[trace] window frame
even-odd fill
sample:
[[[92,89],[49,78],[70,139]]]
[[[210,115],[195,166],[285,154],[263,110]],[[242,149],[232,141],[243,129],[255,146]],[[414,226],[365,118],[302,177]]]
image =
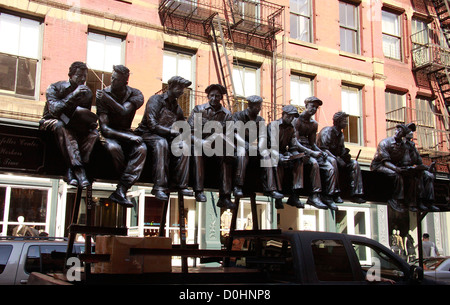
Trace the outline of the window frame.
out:
[[[364,133],[363,110],[363,105],[362,88],[358,86],[344,83],[341,86],[341,104],[343,111],[349,115],[348,126],[344,129],[345,143],[358,145],[362,146],[364,142],[364,138],[363,137]],[[350,106],[348,107],[344,107],[344,92],[350,93],[356,91],[357,95],[357,104],[359,111],[358,115],[355,115],[346,109],[344,108],[355,108]],[[351,125],[353,121],[353,118],[355,118],[357,124],[356,129],[358,133],[356,142],[348,141],[353,137],[350,137]],[[346,102],[352,102],[347,100]]]
[[[86,59],[86,63],[88,67],[88,76],[86,81],[86,85],[91,89],[93,93],[93,97],[92,106],[95,106],[96,100],[95,95],[96,89],[103,89],[109,86],[111,82],[111,78],[113,70],[113,68],[111,65],[110,71],[105,69],[104,64],[102,69],[97,69],[90,66],[89,59],[89,41],[93,41],[92,39],[90,40],[89,36],[91,33],[97,35],[101,35],[105,37],[105,44],[107,37],[109,37],[121,40],[120,45],[120,62],[114,65],[125,64],[125,45],[126,37],[120,35],[89,29],[87,34]],[[104,44],[105,52],[106,53],[106,47]],[[104,57],[102,61],[105,61]]]
[[[342,51],[351,53],[359,55],[361,54],[361,46],[360,23],[360,12],[359,8],[360,8],[358,4],[344,1],[339,1],[339,16],[340,38],[340,50]],[[341,19],[341,5],[350,6],[353,8],[353,12],[355,21],[355,27],[352,27],[343,23]],[[342,36],[342,29],[346,32],[350,32],[354,33],[355,37],[354,46],[354,50],[343,49],[343,45]]]
[[[173,72],[170,76],[165,77],[164,71],[162,77],[162,90],[165,91],[168,87],[168,80],[173,76],[178,75],[188,79],[188,80],[192,82],[190,86],[186,88],[182,96],[178,100],[189,99],[189,105],[179,105],[182,107],[184,116],[187,117],[189,116],[194,106],[195,102],[195,93],[196,83],[195,79],[196,71],[196,50],[186,49],[181,48],[174,46],[169,45],[165,45],[163,51],[163,71],[166,70],[164,63],[166,54],[170,53],[175,56],[176,60],[176,65],[177,70]],[[185,76],[181,75],[178,71],[180,56],[188,57],[190,61],[190,77]]]
[[[306,98],[314,95],[314,81],[315,77],[313,76],[308,76],[300,73],[296,73],[292,72],[290,78],[290,104],[291,104],[300,108],[304,109],[305,107],[304,100],[306,99],[302,99],[302,96],[300,92],[296,93],[299,98],[298,102],[294,100],[293,95],[293,83],[297,83],[299,87],[299,91],[301,91],[301,89],[302,85],[306,86],[309,85],[309,93],[304,97]]]
[[[301,39],[301,35],[297,35],[296,37],[292,36],[292,29],[293,25],[291,21],[290,24],[290,37],[297,40],[306,42],[310,43],[314,43],[314,39],[313,30],[314,32],[313,18],[314,14],[313,13],[313,0],[307,0],[308,9],[308,13],[309,15],[302,14],[301,12],[297,12],[293,10],[292,11],[292,6],[290,3],[290,21],[292,17],[296,18],[298,20],[306,20],[308,23],[308,35],[307,40],[303,39]],[[295,31],[300,32],[298,27]],[[300,21],[299,23],[296,24],[300,24]]]
[[[42,51],[43,41],[43,30],[44,22],[43,18],[28,15],[21,13],[0,8],[0,17],[2,14],[9,15],[15,17],[20,18],[20,22],[24,19],[40,23],[37,27],[38,29],[37,37],[36,39],[38,44],[36,47],[36,57],[29,57],[20,55],[20,50],[18,50],[17,54],[1,52],[0,53],[7,56],[11,56],[16,58],[16,77],[13,91],[4,89],[0,89],[0,94],[9,95],[15,96],[21,98],[37,100],[39,99],[40,84],[41,78]],[[19,67],[21,59],[35,60],[34,91],[32,95],[17,93],[17,76],[19,72]]]
[[[404,56],[403,55],[403,34],[402,17],[401,19],[402,13],[397,12],[383,8],[382,11],[382,21],[381,19],[382,25],[382,43],[383,53],[385,57],[391,59],[401,61],[403,61]],[[398,34],[386,32],[384,28],[384,24],[383,20],[386,15],[384,14],[388,14],[391,16],[396,16],[396,18],[398,25]],[[398,59],[396,56],[397,54],[392,55],[392,53],[390,50],[388,55],[386,51],[385,50],[385,38],[395,39],[398,40]]]

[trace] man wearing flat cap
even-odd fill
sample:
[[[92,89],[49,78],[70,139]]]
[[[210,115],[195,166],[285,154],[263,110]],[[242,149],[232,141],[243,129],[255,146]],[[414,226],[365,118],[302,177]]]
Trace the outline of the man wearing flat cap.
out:
[[[408,128],[403,124],[397,124],[394,135],[391,137],[386,138],[380,141],[377,147],[377,150],[371,163],[370,169],[374,171],[380,172],[385,174],[393,179],[393,184],[394,188],[392,198],[388,199],[388,204],[395,210],[399,212],[404,212],[405,210],[401,203],[398,201],[404,199],[404,180],[403,175],[405,172],[404,163],[405,165],[405,157],[409,157],[406,145],[403,141],[403,139],[409,132]]]
[[[409,166],[416,170],[415,176],[417,193],[416,196],[416,201],[409,209],[415,212],[419,209],[424,211],[438,212],[440,209],[434,205],[435,198],[434,189],[434,183],[435,177],[433,173],[435,164],[434,162],[429,166],[425,165],[417,149],[413,140],[413,134],[416,130],[416,126],[413,122],[406,125],[409,131],[406,136],[406,146],[409,153],[409,157],[408,161],[410,161]]]
[[[268,163],[270,158],[267,148],[267,137],[266,133],[260,133],[259,126],[262,125],[266,128],[264,118],[258,115],[262,106],[262,97],[255,95],[253,95],[246,98],[248,105],[246,109],[242,111],[233,114],[233,119],[237,122],[241,122],[245,124],[252,121],[256,123],[254,127],[257,127],[253,131],[256,138],[252,139],[249,128],[245,128],[245,134],[243,139],[238,133],[235,137],[237,142],[236,149],[237,163],[234,182],[235,186],[233,192],[235,197],[243,197],[243,193],[242,188],[245,181],[246,171],[249,160],[249,156],[250,146],[256,141],[258,158],[266,159]],[[283,195],[277,192],[276,189],[269,188],[267,181],[272,181],[274,173],[272,167],[263,167],[262,177],[263,193],[275,199],[282,199]]]
[[[276,174],[273,180],[268,182],[269,188],[278,190],[283,193],[289,194],[287,204],[299,208],[304,208],[304,204],[300,202],[298,192],[304,187],[303,178],[303,163],[300,155],[298,151],[297,142],[295,136],[294,126],[292,124],[293,120],[299,116],[297,108],[292,105],[287,105],[282,108],[282,117],[279,119],[270,123],[267,128],[268,130],[268,140],[270,145],[272,158],[278,161],[278,162],[274,168]],[[293,176],[292,179],[292,188],[288,190],[283,188],[283,183],[286,171],[291,171]],[[281,199],[275,199],[275,208],[280,209],[284,208]],[[272,133],[276,131],[278,127],[278,143],[271,143],[271,139],[276,139]],[[317,203],[323,205],[320,201]],[[279,149],[274,149],[275,146]]]
[[[150,97],[146,105],[145,112],[141,122],[135,132],[142,137],[147,146],[148,151],[151,155],[153,179],[154,185],[151,193],[158,199],[164,201],[168,201],[169,181],[173,184],[173,187],[184,195],[191,196],[193,195],[192,191],[188,190],[189,170],[189,155],[183,154],[176,156],[171,152],[171,146],[174,140],[180,133],[173,128],[174,123],[178,121],[186,121],[183,112],[177,101],[187,87],[191,86],[191,81],[185,79],[179,76],[174,76],[168,80],[168,90],[162,94],[157,94]],[[188,144],[181,140],[177,145],[187,146]]]
[[[232,124],[225,124],[228,122],[234,122],[231,112],[223,107],[221,103],[223,99],[223,95],[226,94],[226,88],[219,84],[213,84],[208,86],[205,90],[207,94],[208,102],[204,104],[195,106],[188,120],[189,125],[191,126],[194,143],[199,141],[204,145],[213,145],[217,141],[225,141],[226,134],[232,134],[228,131],[227,133],[227,125],[232,128]],[[220,167],[220,176],[219,199],[216,206],[232,209],[235,209],[235,204],[231,202],[232,182],[232,163],[223,153],[219,156],[214,156],[219,159]],[[192,156],[193,168],[193,188],[195,192],[196,201],[206,202],[206,197],[204,194],[204,181],[205,177],[204,154],[200,154],[196,153],[194,144],[194,152]],[[219,123],[222,127],[222,132],[204,132],[204,125],[211,120]],[[200,139],[197,135],[201,132]],[[201,118],[200,122],[195,118]],[[233,144],[233,151],[235,149]]]
[[[337,171],[340,177],[342,177],[341,173],[342,173],[349,177],[350,187],[350,198],[352,202],[359,203],[363,203],[366,201],[362,198],[363,194],[363,184],[360,166],[356,160],[352,160],[348,148],[345,147],[345,141],[343,131],[348,125],[348,116],[350,116],[344,112],[340,111],[333,114],[333,126],[324,127],[319,133],[317,139],[317,146],[328,154],[328,160],[333,160],[332,164],[338,167]]]
[[[326,153],[321,150],[316,144],[316,136],[318,129],[318,123],[313,118],[319,107],[323,104],[321,100],[314,96],[305,99],[305,104],[306,108],[293,123],[300,152],[304,152],[310,158],[306,158],[304,163],[309,171],[312,190],[312,194],[308,199],[307,203],[314,205],[320,202],[325,203],[325,208],[327,207],[333,210],[338,209],[334,202],[339,203],[343,202],[339,195],[339,190],[337,182],[337,176],[336,169],[327,158]],[[323,180],[321,180],[321,173],[322,171]],[[322,209],[324,207],[319,205]]]

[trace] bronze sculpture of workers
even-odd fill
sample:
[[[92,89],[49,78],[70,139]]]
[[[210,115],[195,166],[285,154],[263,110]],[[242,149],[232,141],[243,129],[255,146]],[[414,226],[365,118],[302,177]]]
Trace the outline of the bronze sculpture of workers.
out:
[[[310,158],[306,158],[304,164],[309,171],[312,188],[312,196],[307,200],[313,202],[314,199],[317,202],[321,201],[327,205],[331,210],[337,210],[337,206],[333,202],[340,203],[344,202],[339,195],[339,190],[337,182],[337,175],[336,170],[337,166],[332,164],[333,160],[329,160],[326,153],[321,150],[316,144],[316,135],[318,128],[318,124],[313,118],[319,106],[323,104],[321,100],[313,96],[305,99],[305,104],[306,108],[293,123],[296,135],[298,141],[299,151],[304,153]],[[323,180],[321,180],[321,173],[322,171]],[[320,200],[316,199],[320,196]]]
[[[230,111],[224,108],[221,103],[223,99],[223,95],[226,94],[226,88],[219,84],[213,84],[208,86],[205,90],[207,94],[208,102],[204,104],[195,106],[190,115],[188,122],[191,127],[194,140],[194,150],[196,143],[201,142],[202,145],[210,143],[214,144],[218,138],[225,142],[225,135],[231,131],[226,132],[227,122],[234,122]],[[232,177],[233,165],[224,153],[220,155],[216,155],[220,163],[220,176],[219,199],[216,206],[233,209],[237,206],[231,201]],[[192,157],[193,165],[193,172],[194,176],[193,187],[195,194],[196,200],[202,202],[206,202],[206,197],[204,194],[204,181],[205,177],[204,158],[204,153],[194,152]],[[218,133],[216,129],[214,133],[205,132],[204,125],[213,121],[217,122],[221,125],[222,131]],[[196,135],[199,131],[203,131],[201,135]]]
[[[268,133],[268,140],[270,144],[272,159],[279,161],[274,167],[276,174],[273,180],[269,180],[268,184],[269,188],[276,189],[285,193],[289,193],[287,204],[299,208],[304,208],[304,204],[300,202],[297,192],[304,187],[303,178],[303,161],[301,158],[302,155],[298,152],[297,142],[295,135],[294,127],[292,121],[299,116],[297,108],[292,105],[287,105],[282,108],[282,117],[276,121],[272,121],[267,127]],[[292,179],[292,188],[289,190],[283,190],[283,182],[286,171],[291,171],[293,175]],[[309,203],[318,208],[328,208],[317,197],[317,200],[310,200]],[[274,206],[278,209],[284,208],[281,200],[277,199]],[[272,133],[277,131],[278,126],[278,141],[277,146],[270,142],[277,138]]]
[[[416,126],[413,122],[406,125],[408,132],[406,135],[406,146],[409,153],[409,159],[410,163],[408,165],[416,169],[416,185],[418,193],[416,199],[416,206],[410,206],[410,210],[414,212],[418,209],[424,211],[438,212],[440,209],[434,205],[435,198],[434,189],[434,183],[435,177],[433,173],[435,165],[433,162],[430,166],[425,165],[413,141],[413,134],[416,130]]]
[[[405,161],[405,157],[409,157],[407,150],[406,145],[403,141],[403,137],[409,132],[407,127],[403,124],[398,124],[396,127],[395,133],[392,137],[388,137],[380,141],[370,167],[372,171],[382,172],[393,179],[393,183],[394,189],[392,198],[388,199],[388,204],[395,210],[399,212],[404,212],[405,210],[399,200],[404,200],[404,179],[403,175],[407,172],[404,167]],[[407,179],[412,181],[414,179]]]
[[[256,151],[259,158],[266,159],[267,162],[270,162],[269,152],[267,149],[267,133],[259,130],[261,123],[266,129],[265,121],[262,117],[258,115],[262,106],[262,97],[255,95],[251,96],[247,97],[248,106],[245,110],[234,113],[233,118],[235,122],[241,122],[245,124],[252,121],[256,123],[255,125],[251,125],[247,128],[245,128],[245,135],[243,139],[239,134],[235,134],[237,142],[236,148],[237,162],[233,193],[235,197],[243,197],[242,188],[244,184],[246,171],[249,160],[249,149],[255,139],[257,143],[257,147]],[[275,199],[282,199],[283,195],[277,192],[276,188],[268,184],[268,181],[274,181],[274,172],[272,167],[264,167],[263,170],[262,184],[264,194]],[[253,132],[257,139],[250,138],[250,132]],[[255,128],[254,130],[250,131],[249,128]]]
[[[343,130],[348,126],[348,114],[340,111],[335,113],[333,117],[333,126],[324,127],[319,133],[317,139],[317,144],[320,149],[327,153],[329,159],[334,159],[338,167],[337,174],[340,170],[349,175],[350,179],[350,201],[357,203],[363,203],[366,201],[362,198],[363,194],[363,184],[361,170],[359,164],[356,160],[352,160],[349,153],[349,149],[345,147]]]
[[[97,129],[97,116],[90,111],[92,103],[92,99],[93,95],[90,89],[84,84],[86,80],[88,68],[83,62],[75,62],[70,65],[68,76],[69,76],[69,81],[61,81],[51,84],[46,91],[46,103],[44,107],[43,116],[40,122],[40,129],[52,131],[56,138],[59,148],[68,167],[67,173],[64,180],[71,185],[81,187],[86,187],[91,184],[86,175],[85,166],[89,161],[92,150],[99,136]]]
[[[139,178],[142,172],[146,158],[147,150],[146,146],[141,137],[135,134],[131,129],[131,125],[137,109],[143,105],[144,101],[144,97],[140,90],[128,86],[129,73],[129,69],[122,65],[117,65],[113,67],[113,73],[111,77],[111,85],[102,90],[97,90],[96,96],[97,112],[99,118],[101,137],[101,142],[112,157],[115,169],[120,173],[120,178],[116,190],[110,195],[109,199],[125,207],[133,207],[133,203],[126,198],[126,192]]]
[[[178,104],[177,100],[183,93],[185,88],[190,86],[192,82],[178,76],[175,76],[168,80],[168,89],[165,93],[153,95],[147,102],[145,112],[141,122],[135,132],[142,137],[147,146],[148,151],[152,154],[153,177],[154,183],[152,193],[157,199],[165,201],[169,199],[167,192],[169,192],[169,180],[173,179],[174,187],[184,195],[192,196],[193,192],[187,189],[189,176],[189,154],[183,154],[179,156],[172,154],[170,149],[173,141],[180,133],[173,128],[174,123],[178,121],[185,121],[182,109]],[[190,149],[185,141],[180,141],[178,145],[184,145]]]

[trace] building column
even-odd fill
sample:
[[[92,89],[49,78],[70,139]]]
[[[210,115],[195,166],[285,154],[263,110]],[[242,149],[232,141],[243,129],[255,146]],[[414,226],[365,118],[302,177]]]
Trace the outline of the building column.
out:
[[[216,206],[218,199],[218,194],[211,192],[204,192],[207,198],[207,202],[199,202],[199,245],[200,249],[221,249],[220,232],[220,208]]]

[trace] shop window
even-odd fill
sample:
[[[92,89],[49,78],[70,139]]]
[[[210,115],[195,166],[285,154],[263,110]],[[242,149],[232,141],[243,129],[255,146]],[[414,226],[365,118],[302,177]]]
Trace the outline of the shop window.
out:
[[[355,280],[354,277],[347,252],[342,241],[336,240],[316,240],[311,243],[315,269],[319,281],[350,281]]]
[[[32,222],[37,223],[45,223],[47,210],[47,205],[48,191],[46,190],[33,189],[11,188],[11,196],[8,219],[13,222],[17,220],[19,216],[23,216],[25,224],[26,223]]]
[[[32,97],[36,95],[37,69],[38,71],[40,40],[40,32],[41,22],[31,19],[8,14],[0,12],[0,92]]]
[[[369,209],[365,208],[345,207],[340,208],[336,213],[336,232],[354,235],[360,235],[370,237],[370,226]]]
[[[93,105],[95,105],[95,91],[103,89],[111,84],[111,78],[114,64],[115,65],[123,64],[124,53],[123,48],[123,38],[101,33],[94,32],[90,31],[88,34],[87,49],[87,58],[86,62],[89,69],[86,85],[90,88],[93,93]]]

